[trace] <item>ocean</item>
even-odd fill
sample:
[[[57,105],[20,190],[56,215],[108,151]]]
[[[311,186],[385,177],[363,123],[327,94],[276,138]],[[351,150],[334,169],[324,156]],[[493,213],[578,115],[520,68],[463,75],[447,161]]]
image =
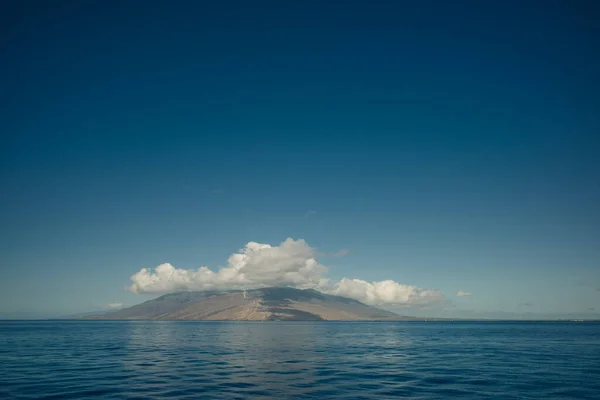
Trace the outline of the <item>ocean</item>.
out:
[[[600,399],[600,323],[552,322],[275,322],[48,321],[0,321],[0,399],[381,399],[402,398],[413,399]]]

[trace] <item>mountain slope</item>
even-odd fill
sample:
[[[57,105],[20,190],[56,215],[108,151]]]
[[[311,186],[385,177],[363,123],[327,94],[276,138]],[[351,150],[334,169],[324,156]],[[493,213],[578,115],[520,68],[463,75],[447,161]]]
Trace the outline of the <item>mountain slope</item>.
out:
[[[246,291],[221,291],[183,292],[168,294],[132,307],[99,315],[84,317],[86,319],[134,320],[392,320],[407,319],[388,311],[369,306],[358,301],[338,296],[327,295],[311,289],[305,290],[273,287]]]

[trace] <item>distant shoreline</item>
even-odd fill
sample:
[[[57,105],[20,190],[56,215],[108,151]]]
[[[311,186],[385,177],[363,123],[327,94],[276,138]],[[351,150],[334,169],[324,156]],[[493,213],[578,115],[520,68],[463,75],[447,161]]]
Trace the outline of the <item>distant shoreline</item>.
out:
[[[415,319],[389,320],[265,320],[261,321],[257,320],[195,320],[173,319],[98,319],[73,318],[42,318],[38,319],[0,319],[0,322],[39,322],[43,321],[86,322],[148,322],[152,321],[159,322],[204,322],[209,323],[230,322],[245,323],[249,322],[254,323],[276,323],[285,322],[300,323],[304,322],[319,323],[406,323],[427,322],[462,323],[475,322],[498,323],[596,323],[600,323],[600,319],[551,319],[545,320],[494,319],[435,319],[431,318]]]

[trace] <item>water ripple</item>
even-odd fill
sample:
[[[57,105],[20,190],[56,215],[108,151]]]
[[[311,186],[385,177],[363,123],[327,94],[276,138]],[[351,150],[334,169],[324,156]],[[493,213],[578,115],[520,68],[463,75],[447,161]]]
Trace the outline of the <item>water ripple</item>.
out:
[[[0,398],[15,399],[153,399],[373,399],[401,397],[419,399],[467,398],[540,399],[600,399],[600,324],[462,323],[326,323],[276,322],[272,323],[180,322],[129,322],[75,321],[31,322],[0,322]]]

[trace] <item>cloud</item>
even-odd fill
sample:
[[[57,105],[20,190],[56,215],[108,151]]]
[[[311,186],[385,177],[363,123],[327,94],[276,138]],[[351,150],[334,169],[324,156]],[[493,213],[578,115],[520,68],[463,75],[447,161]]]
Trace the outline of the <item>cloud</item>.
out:
[[[593,307],[591,307],[586,310],[588,311],[595,311],[595,308]]]
[[[337,252],[332,254],[332,256],[337,257],[342,257],[348,254],[349,252],[349,250],[347,249],[343,249]]]
[[[444,297],[440,291],[420,288],[414,286],[401,284],[390,280],[370,283],[359,279],[343,279],[336,283],[331,283],[324,275],[327,271],[326,267],[317,261],[318,253],[303,240],[294,240],[289,238],[277,246],[250,242],[236,253],[230,256],[226,266],[214,271],[205,266],[195,269],[178,269],[168,263],[162,264],[153,269],[144,268],[131,276],[132,285],[127,288],[134,293],[164,293],[187,290],[220,290],[257,288],[271,286],[289,286],[302,289],[313,288],[323,292],[352,298],[374,305],[390,304],[397,305],[414,305],[419,306],[439,301]],[[343,250],[337,253],[341,256],[347,252]]]
[[[461,290],[459,290],[456,295],[457,296],[459,297],[470,296],[472,295],[472,293],[463,291]]]
[[[317,214],[317,212],[313,210],[309,210],[311,211],[307,211],[304,215],[305,220],[306,219]]]
[[[343,249],[336,252],[329,252],[331,253],[325,252],[321,252],[317,253],[317,256],[322,257],[342,257],[348,254],[349,252],[349,250],[347,249]]]
[[[123,308],[123,303],[119,303],[118,302],[114,303],[109,303],[104,305],[103,308],[111,310],[115,310],[118,309]]]
[[[135,293],[160,293],[183,290],[228,289],[273,286],[292,286],[301,288],[322,287],[327,281],[321,276],[326,271],[326,267],[318,263],[315,257],[315,251],[302,240],[287,239],[278,246],[250,242],[237,253],[231,255],[228,261],[228,265],[215,272],[204,266],[196,270],[175,269],[171,264],[161,264],[153,270],[144,268],[130,278],[133,282],[129,289]]]
[[[440,291],[424,289],[409,285],[400,284],[392,280],[388,280],[370,283],[364,280],[343,278],[340,282],[335,285],[333,289],[328,291],[328,293],[351,298],[361,301],[367,304],[376,305],[390,304],[393,305],[425,305],[440,301],[444,298]]]

